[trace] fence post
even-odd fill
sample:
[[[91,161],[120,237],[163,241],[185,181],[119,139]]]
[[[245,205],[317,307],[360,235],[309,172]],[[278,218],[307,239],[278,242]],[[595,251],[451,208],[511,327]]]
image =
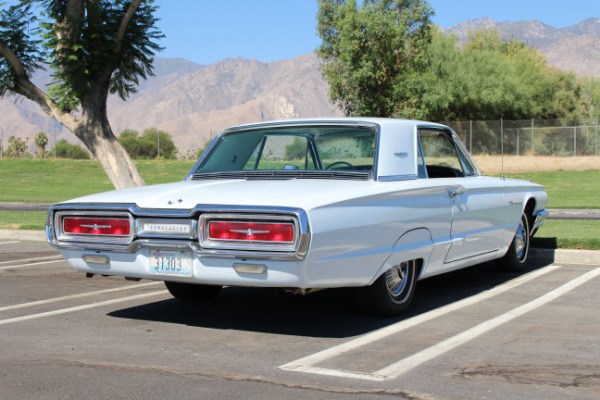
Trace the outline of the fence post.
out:
[[[520,132],[520,128],[517,128],[517,132],[516,149],[516,155],[519,156],[519,146]]]
[[[469,138],[469,151],[471,154],[472,150],[472,120],[470,120]]]
[[[531,119],[531,151],[532,155],[535,155],[534,146],[534,119]]]
[[[574,151],[573,156],[576,157],[577,142],[576,142],[577,124],[576,119],[574,122],[574,140],[573,138],[574,144]]]
[[[500,119],[501,146],[501,166],[502,174],[501,172],[502,178],[503,180],[504,178],[504,163],[503,159],[504,155],[503,146],[503,118]]]

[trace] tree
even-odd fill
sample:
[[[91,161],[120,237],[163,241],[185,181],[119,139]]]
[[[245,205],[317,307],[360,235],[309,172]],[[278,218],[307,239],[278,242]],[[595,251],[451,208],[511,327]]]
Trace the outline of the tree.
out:
[[[170,134],[164,131],[161,131],[154,127],[143,130],[141,140],[148,144],[148,147],[152,149],[148,155],[151,158],[161,157],[167,159],[176,159],[177,149]]]
[[[420,76],[426,69],[426,48],[430,40],[430,17],[433,12],[425,0],[365,0],[359,9],[356,0],[319,0],[319,8],[317,29],[323,44],[315,51],[322,61],[323,75],[329,84],[331,100],[341,106],[347,115],[388,117],[402,115],[419,106],[413,100],[418,99]]]
[[[45,148],[48,142],[48,137],[43,131],[39,131],[35,136],[34,138],[34,142],[38,148],[38,154],[40,158],[42,158],[44,154]]]
[[[7,151],[8,156],[12,157],[19,158],[26,152],[27,148],[25,141],[20,138],[13,136],[9,136],[8,141],[9,145],[6,151]]]
[[[212,139],[208,139],[206,140],[205,140],[201,147],[200,147],[196,153],[196,159],[200,158],[202,155],[207,149],[212,142]],[[188,152],[188,156],[186,156],[186,159],[190,159],[191,157],[191,155],[189,151]]]
[[[152,63],[154,53],[162,48],[154,41],[163,36],[155,27],[157,19],[153,15],[156,8],[153,0],[99,0],[95,1],[77,0],[22,0],[16,5],[0,10],[0,97],[9,93],[22,95],[38,104],[46,114],[51,116],[76,135],[99,161],[116,189],[145,184],[133,162],[116,138],[108,121],[106,104],[109,93],[116,93],[124,100],[135,90],[140,78],[144,79],[153,73]],[[32,73],[41,67],[46,58],[50,61],[54,79],[46,94],[31,81]],[[30,9],[37,3],[44,9],[38,20]],[[37,27],[30,33],[29,29],[30,23]]]
[[[428,52],[428,73],[424,77],[425,90],[422,105],[424,118],[438,121],[459,120],[536,119],[561,119],[569,121],[586,110],[585,100],[581,91],[581,85],[573,74],[564,72],[548,65],[545,56],[536,49],[528,46],[517,40],[507,40],[502,38],[497,30],[487,30],[483,29],[470,33],[469,40],[461,47],[457,45],[458,39],[454,36],[448,36],[439,31],[434,33]]]
[[[159,157],[167,159],[172,159],[176,158],[177,149],[170,135],[166,132],[160,131],[156,128],[152,127],[144,130],[140,137],[137,131],[128,129],[123,131],[119,136],[118,140],[132,158],[137,159],[153,159]]]

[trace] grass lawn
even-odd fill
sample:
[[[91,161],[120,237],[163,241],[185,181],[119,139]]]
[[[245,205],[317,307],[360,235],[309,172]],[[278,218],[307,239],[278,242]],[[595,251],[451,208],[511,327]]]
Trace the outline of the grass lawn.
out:
[[[35,230],[45,230],[45,223],[47,212],[45,211],[6,211],[0,210],[0,229],[12,229]]]
[[[532,247],[543,248],[583,249],[590,250],[600,250],[600,220],[566,220],[546,219],[543,225],[536,234],[532,241]]]
[[[31,160],[15,159],[0,160],[0,177],[1,181],[0,202],[32,202],[53,203],[85,195],[112,190],[113,186],[98,163],[92,160],[33,159]],[[548,172],[507,173],[506,177],[529,180],[544,185],[549,195],[548,208],[600,208],[600,169],[579,171],[573,170],[564,170]],[[166,161],[144,160],[135,162],[147,184],[173,182],[182,180],[194,164],[194,161]]]
[[[85,195],[113,190],[114,188],[98,162],[91,160],[33,159],[5,159],[0,161],[0,172],[2,191],[0,191],[0,202],[31,202],[54,203]],[[147,184],[167,183],[182,180],[193,166],[194,162],[190,161],[149,161],[143,160],[135,162],[139,171]]]
[[[14,159],[0,160],[0,202],[30,202],[53,203],[89,194],[112,190],[112,185],[97,162],[90,160],[77,161],[73,160],[37,159],[30,160]],[[544,185],[549,195],[548,208],[600,208],[600,169],[598,170],[563,170],[548,172],[507,173],[506,177],[530,180]],[[547,220],[534,239],[533,246],[548,248],[563,248],[600,249],[600,221],[570,220]],[[193,165],[193,161],[152,161],[136,161],[139,170],[147,184],[165,183],[182,180]],[[44,230],[46,211],[0,211],[0,229],[27,229]]]
[[[600,209],[600,169],[596,170],[586,170],[582,171],[564,170],[548,172],[531,172],[514,174],[505,174],[506,177],[529,180],[536,183],[544,185],[549,197],[548,208],[587,209]]]

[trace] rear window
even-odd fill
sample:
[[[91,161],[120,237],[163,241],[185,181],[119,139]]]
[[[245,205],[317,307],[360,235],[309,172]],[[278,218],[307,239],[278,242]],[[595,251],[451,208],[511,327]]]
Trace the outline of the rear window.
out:
[[[192,173],[206,173],[240,171],[327,170],[336,170],[372,172],[374,164],[376,137],[376,130],[371,127],[341,126],[291,126],[249,130],[224,134],[200,166]]]

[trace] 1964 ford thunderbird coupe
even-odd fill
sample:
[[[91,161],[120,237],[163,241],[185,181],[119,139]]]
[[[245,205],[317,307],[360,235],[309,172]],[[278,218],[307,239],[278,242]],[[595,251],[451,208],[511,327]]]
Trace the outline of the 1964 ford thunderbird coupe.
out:
[[[368,313],[390,316],[407,310],[418,280],[494,259],[511,271],[525,267],[531,238],[546,215],[547,196],[542,186],[525,181],[482,176],[456,134],[447,126],[419,121],[366,118],[273,121],[226,129],[218,135],[182,182],[127,189],[87,196],[54,205],[49,210],[46,232],[49,243],[59,248],[71,267],[85,273],[163,280],[173,297],[192,302],[214,297],[223,286],[279,287],[303,294],[321,288],[354,287],[357,303]]]

